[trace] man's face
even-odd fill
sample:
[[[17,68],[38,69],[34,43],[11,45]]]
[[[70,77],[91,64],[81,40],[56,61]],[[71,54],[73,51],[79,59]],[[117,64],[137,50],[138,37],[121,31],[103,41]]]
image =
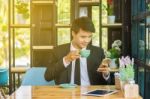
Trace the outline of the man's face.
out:
[[[80,29],[78,33],[72,32],[73,39],[72,42],[74,47],[80,49],[87,47],[87,46],[90,42],[92,38],[92,33],[90,32],[85,31],[81,29]]]

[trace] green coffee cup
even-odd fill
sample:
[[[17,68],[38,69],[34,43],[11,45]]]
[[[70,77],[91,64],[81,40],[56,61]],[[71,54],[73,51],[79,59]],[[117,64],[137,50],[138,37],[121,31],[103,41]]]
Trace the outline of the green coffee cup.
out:
[[[84,49],[86,50],[81,50],[80,53],[81,57],[87,58],[90,54],[90,50],[88,50]]]

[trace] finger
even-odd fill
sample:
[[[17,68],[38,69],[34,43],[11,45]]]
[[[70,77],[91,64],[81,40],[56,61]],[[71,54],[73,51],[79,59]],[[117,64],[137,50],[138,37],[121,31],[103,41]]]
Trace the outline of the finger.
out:
[[[79,57],[80,55],[81,54],[72,53],[71,56],[74,57]]]
[[[77,55],[71,55],[71,59],[74,60],[79,58],[81,56]]]
[[[74,50],[76,51],[71,51],[71,53],[75,55],[79,55],[79,50]]]
[[[103,71],[102,73],[106,74],[106,75],[110,73],[107,71]]]
[[[103,71],[102,68],[98,68],[97,70],[98,72],[102,72]]]
[[[103,73],[107,74],[111,71],[108,70],[104,70],[106,71],[100,71]]]
[[[73,56],[73,59],[77,59],[81,56]]]
[[[109,72],[110,69],[108,68],[98,68],[97,71],[100,72],[106,72],[104,71]]]
[[[108,65],[102,64],[101,63],[100,68],[104,68],[108,67]]]
[[[99,71],[106,71],[108,69],[106,68],[99,68]]]

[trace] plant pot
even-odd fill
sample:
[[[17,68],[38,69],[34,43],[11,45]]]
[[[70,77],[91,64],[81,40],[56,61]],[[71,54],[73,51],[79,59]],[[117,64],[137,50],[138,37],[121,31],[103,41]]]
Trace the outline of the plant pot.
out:
[[[147,16],[146,19],[146,23],[149,24],[150,24],[150,16]]]
[[[110,24],[114,24],[115,22],[115,16],[113,14],[112,16],[108,16],[107,19],[107,23]]]
[[[116,59],[115,57],[113,60],[112,58],[109,64],[110,68],[117,68]]]
[[[20,24],[25,24],[26,22],[26,20],[24,19],[22,14],[17,14],[17,23]]]

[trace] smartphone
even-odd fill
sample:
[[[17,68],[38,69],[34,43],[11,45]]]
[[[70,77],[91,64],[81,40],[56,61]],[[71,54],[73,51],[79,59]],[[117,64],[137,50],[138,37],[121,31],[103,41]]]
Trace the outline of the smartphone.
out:
[[[103,96],[110,95],[117,92],[117,90],[113,90],[101,89],[98,89],[90,91],[83,93],[83,95],[98,96]]]

